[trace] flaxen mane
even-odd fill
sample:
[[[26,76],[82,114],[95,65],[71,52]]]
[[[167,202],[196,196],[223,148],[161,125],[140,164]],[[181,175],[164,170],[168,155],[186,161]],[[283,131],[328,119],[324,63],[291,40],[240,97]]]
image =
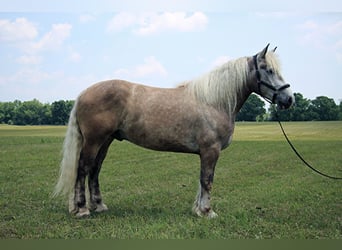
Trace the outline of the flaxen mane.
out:
[[[246,58],[241,58],[234,60],[227,62],[201,77],[185,83],[185,86],[190,93],[195,95],[199,100],[207,104],[215,106],[217,108],[227,110],[230,114],[235,109],[237,102],[237,93],[241,93],[245,87],[247,80],[248,67]]]
[[[190,94],[194,94],[198,100],[207,104],[212,105],[217,108],[225,110],[231,113],[235,110],[237,103],[237,99],[240,98],[240,93],[243,93],[246,87],[247,82],[248,66],[246,56],[238,59],[229,61],[200,77],[191,81],[185,82],[180,85],[186,87]],[[266,53],[266,60],[268,67],[272,68],[276,74],[280,75],[280,66],[278,58],[273,52]]]

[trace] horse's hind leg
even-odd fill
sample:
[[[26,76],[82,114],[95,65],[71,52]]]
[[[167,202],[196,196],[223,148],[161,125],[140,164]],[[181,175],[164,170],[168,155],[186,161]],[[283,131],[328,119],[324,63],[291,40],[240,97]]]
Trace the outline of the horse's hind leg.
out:
[[[99,151],[96,157],[94,167],[89,171],[88,184],[90,196],[90,202],[89,206],[90,210],[92,210],[96,212],[102,212],[108,210],[107,206],[103,203],[98,179],[102,164],[104,159],[105,159],[108,149],[110,145],[113,140],[113,138],[109,138],[102,146]]]
[[[75,186],[74,195],[70,197],[69,204],[69,212],[76,214],[77,217],[81,217],[89,215],[90,213],[89,209],[86,206],[85,185],[85,181],[87,176],[92,168],[94,167],[96,158],[96,154],[99,147],[86,145],[82,149],[80,155],[79,163],[77,172],[77,176]]]
[[[77,172],[77,176],[75,186],[74,194],[70,197],[69,204],[69,212],[72,213],[76,214],[77,217],[81,217],[91,214],[86,206],[85,187],[85,181],[87,174],[87,167],[85,166],[89,165],[89,160],[86,159],[85,154],[82,149],[80,156]]]

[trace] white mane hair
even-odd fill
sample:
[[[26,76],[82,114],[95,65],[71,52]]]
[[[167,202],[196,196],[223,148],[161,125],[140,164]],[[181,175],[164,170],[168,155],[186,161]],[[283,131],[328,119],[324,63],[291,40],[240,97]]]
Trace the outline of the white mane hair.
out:
[[[182,83],[180,86],[186,87],[188,92],[196,97],[199,101],[213,106],[219,109],[225,109],[230,115],[234,111],[237,105],[238,98],[241,98],[247,87],[247,76],[249,71],[247,57],[242,57],[237,59],[229,61],[218,67],[206,74],[196,79]],[[276,74],[281,75],[280,70],[280,63],[277,55],[272,51],[266,52],[266,62],[268,67],[273,69]]]
[[[232,113],[236,107],[237,103],[237,99],[246,87],[247,81],[248,68],[247,57],[243,57],[235,60],[231,60],[216,68],[210,72],[198,78],[191,81],[185,82],[182,85],[201,102],[211,105],[217,108],[226,110],[230,113]]]

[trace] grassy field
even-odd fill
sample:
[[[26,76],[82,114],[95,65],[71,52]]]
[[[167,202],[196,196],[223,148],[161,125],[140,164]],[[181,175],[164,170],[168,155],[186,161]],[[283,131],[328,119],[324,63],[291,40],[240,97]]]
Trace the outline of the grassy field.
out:
[[[103,214],[96,214],[84,219],[76,219],[68,214],[66,203],[62,198],[52,199],[50,195],[56,182],[65,127],[37,126],[20,127],[0,125],[0,239],[10,238],[31,239],[43,238],[72,239],[84,238],[111,239],[166,239],[267,239],[271,238],[294,239],[342,239],[342,181],[336,181],[323,178],[312,172],[301,163],[292,152],[282,136],[279,126],[275,123],[238,123],[232,145],[222,153],[217,165],[212,200],[212,204],[219,217],[213,220],[198,218],[190,212],[198,186],[199,160],[197,156],[191,155],[149,151],[125,142],[114,142],[104,163],[100,177],[104,200],[110,210]],[[332,175],[342,175],[342,122],[306,122],[304,123],[285,123],[284,126],[293,142],[306,159],[322,171]]]

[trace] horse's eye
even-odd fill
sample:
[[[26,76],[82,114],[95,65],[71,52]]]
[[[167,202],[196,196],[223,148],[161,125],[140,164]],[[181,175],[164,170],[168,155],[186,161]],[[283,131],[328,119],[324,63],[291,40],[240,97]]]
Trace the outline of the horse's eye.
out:
[[[267,73],[268,71],[268,74],[273,75],[274,73],[273,69],[268,69]]]

